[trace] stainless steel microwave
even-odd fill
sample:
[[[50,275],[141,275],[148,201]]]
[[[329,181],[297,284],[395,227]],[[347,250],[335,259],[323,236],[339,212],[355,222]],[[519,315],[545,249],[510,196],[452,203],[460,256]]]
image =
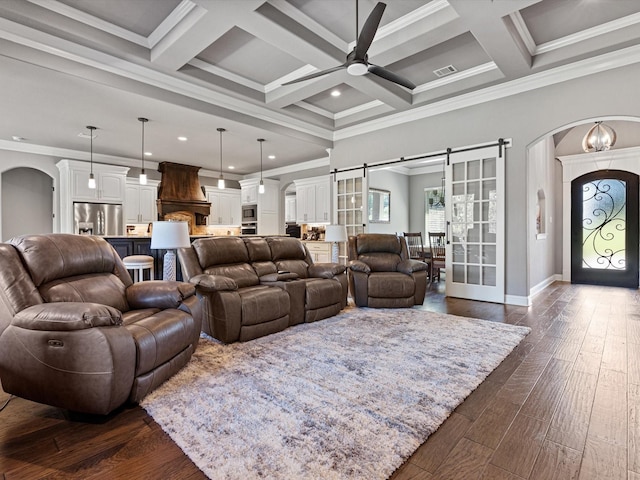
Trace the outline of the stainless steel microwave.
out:
[[[257,221],[257,205],[243,205],[242,208],[242,220],[240,220],[244,223],[249,222],[253,222]]]

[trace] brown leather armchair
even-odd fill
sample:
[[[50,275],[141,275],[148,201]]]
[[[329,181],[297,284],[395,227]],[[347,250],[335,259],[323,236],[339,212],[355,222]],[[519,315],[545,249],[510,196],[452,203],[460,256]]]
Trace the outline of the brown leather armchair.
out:
[[[356,305],[362,307],[388,308],[409,307],[423,303],[426,291],[428,266],[424,262],[410,259],[405,240],[392,234],[361,234],[349,237],[348,247],[349,269],[349,285],[352,296]]]
[[[102,237],[65,234],[19,236],[0,245],[0,378],[4,391],[34,401],[88,414],[107,414],[127,401],[136,403],[185,365],[196,348],[201,328],[202,308],[192,285],[181,282],[149,281],[134,284],[117,253]]]

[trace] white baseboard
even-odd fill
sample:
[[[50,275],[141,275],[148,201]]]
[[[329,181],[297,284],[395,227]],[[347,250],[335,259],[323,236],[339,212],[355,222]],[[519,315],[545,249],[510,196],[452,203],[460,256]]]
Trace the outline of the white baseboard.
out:
[[[554,282],[563,280],[562,274],[554,274],[549,277],[538,284],[531,288],[529,297],[533,297],[539,293]]]
[[[504,299],[504,303],[508,305],[525,306],[531,306],[531,297],[514,295],[505,295]]]

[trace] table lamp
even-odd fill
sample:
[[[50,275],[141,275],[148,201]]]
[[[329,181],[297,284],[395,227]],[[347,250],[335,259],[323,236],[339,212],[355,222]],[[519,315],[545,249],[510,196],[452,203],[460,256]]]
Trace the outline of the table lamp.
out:
[[[163,280],[176,280],[176,248],[182,248],[189,247],[190,243],[188,227],[188,223],[181,221],[155,221],[153,225],[151,243],[150,249],[167,249],[163,261]]]
[[[334,225],[327,225],[325,229],[325,242],[332,242],[332,263],[339,263],[339,247],[338,242],[347,242],[347,236],[346,227],[343,225]]]

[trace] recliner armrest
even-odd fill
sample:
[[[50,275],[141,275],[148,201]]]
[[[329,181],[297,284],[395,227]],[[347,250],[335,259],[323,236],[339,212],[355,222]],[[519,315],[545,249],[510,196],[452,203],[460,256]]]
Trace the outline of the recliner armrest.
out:
[[[126,291],[127,300],[130,307],[134,309],[151,308],[158,308],[162,309],[173,308],[178,308],[185,298],[195,295],[195,286],[185,282],[156,280],[158,281],[152,281],[138,282],[128,287]]]
[[[234,291],[238,289],[238,285],[232,278],[219,275],[201,274],[200,275],[196,275],[189,280],[190,283],[194,285],[199,292],[230,291]]]
[[[309,266],[308,271],[310,277],[317,278],[333,278],[337,275],[343,274],[345,270],[345,266],[337,263],[317,263]]]
[[[410,275],[415,272],[419,271],[428,270],[428,265],[424,262],[418,260],[410,259],[400,261],[397,266],[397,271]]]
[[[80,302],[58,302],[38,304],[28,307],[17,313],[12,320],[11,325],[29,330],[50,331],[69,331],[86,329],[96,327],[122,325],[122,314],[118,309],[101,304]]]
[[[294,280],[299,278],[298,274],[290,272],[279,272],[277,273],[273,273],[261,276],[259,279],[261,284],[265,283],[276,282],[281,281]]]
[[[350,261],[348,266],[352,271],[356,272],[360,272],[368,274],[371,273],[371,268],[365,263],[361,261],[357,260],[354,260]]]

